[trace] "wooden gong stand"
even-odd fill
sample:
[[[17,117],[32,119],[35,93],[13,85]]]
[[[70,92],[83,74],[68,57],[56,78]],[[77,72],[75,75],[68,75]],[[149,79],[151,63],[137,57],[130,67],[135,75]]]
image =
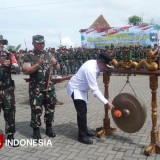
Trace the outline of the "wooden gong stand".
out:
[[[135,70],[117,69],[108,69],[103,75],[104,88],[105,88],[104,94],[107,99],[109,98],[109,85],[110,77],[111,73],[121,73],[131,75],[131,74],[138,75],[145,75],[149,76],[149,80],[151,92],[151,105],[152,111],[151,115],[152,121],[151,140],[150,145],[147,146],[144,151],[144,154],[148,156],[149,155],[151,155],[155,153],[160,153],[160,148],[159,135],[157,121],[157,98],[158,80],[158,76],[160,76],[160,70],[155,71],[139,70]],[[116,129],[117,128],[114,128],[110,127],[110,119],[108,113],[108,109],[105,109],[105,116],[103,120],[103,127],[99,128],[97,128],[97,137],[102,138],[100,137],[105,137],[114,133]]]

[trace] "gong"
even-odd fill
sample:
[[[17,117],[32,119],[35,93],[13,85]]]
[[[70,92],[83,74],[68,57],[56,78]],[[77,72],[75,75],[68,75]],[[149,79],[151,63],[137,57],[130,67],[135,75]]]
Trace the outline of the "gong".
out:
[[[147,116],[147,109],[144,103],[140,98],[136,97],[133,95],[129,93],[122,93],[118,95],[113,99],[112,105],[113,104],[116,110],[122,111],[120,112],[123,114],[119,117],[118,118],[114,116],[114,112],[112,109],[112,116],[115,123],[118,127],[119,128],[123,131],[128,133],[132,133],[136,132],[140,130],[144,124]]]

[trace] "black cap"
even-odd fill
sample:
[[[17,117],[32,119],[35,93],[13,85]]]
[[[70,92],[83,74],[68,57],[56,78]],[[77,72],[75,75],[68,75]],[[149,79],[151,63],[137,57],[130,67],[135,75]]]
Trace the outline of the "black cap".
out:
[[[3,45],[7,45],[8,44],[8,40],[2,38],[4,37],[1,35],[0,36],[0,42],[4,43],[3,44]]]
[[[108,55],[103,51],[101,51],[101,53],[99,55],[98,59],[101,60],[107,64],[111,61],[112,61],[113,58]]]

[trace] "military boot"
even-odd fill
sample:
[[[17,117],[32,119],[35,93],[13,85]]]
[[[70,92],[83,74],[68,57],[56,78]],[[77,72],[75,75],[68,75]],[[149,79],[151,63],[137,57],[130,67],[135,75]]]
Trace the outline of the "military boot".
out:
[[[37,127],[38,128],[33,128],[33,139],[37,140],[38,143],[39,139],[43,139],[41,137],[39,128]]]
[[[56,135],[54,131],[53,132],[52,124],[46,124],[46,135],[50,137],[55,137]]]
[[[9,141],[8,144],[13,147],[19,147],[19,145],[15,138],[14,139],[14,135],[12,134],[7,136],[7,141]]]

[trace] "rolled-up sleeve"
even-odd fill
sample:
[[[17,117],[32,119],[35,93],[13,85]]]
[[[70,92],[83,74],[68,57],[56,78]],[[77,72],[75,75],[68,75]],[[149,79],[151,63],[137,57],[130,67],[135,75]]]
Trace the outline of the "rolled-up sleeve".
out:
[[[96,78],[96,72],[89,72],[87,69],[86,74],[86,79],[88,83],[89,87],[92,91],[93,95],[99,99],[99,100],[105,104],[109,103],[108,102],[108,101],[104,96],[99,89]]]

